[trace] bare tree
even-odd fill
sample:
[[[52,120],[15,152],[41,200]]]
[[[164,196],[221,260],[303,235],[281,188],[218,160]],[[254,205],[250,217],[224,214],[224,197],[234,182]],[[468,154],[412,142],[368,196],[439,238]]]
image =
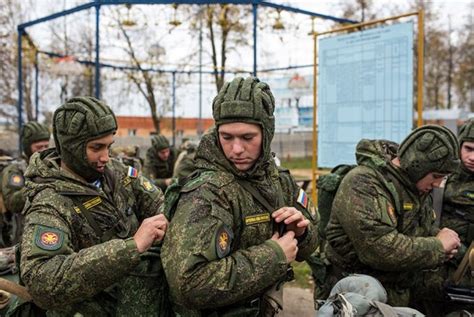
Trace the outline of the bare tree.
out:
[[[149,107],[156,133],[160,133],[161,129],[160,125],[162,116],[169,110],[170,99],[169,92],[168,75],[164,73],[154,71],[150,69],[150,65],[158,66],[162,65],[162,59],[165,54],[165,50],[155,38],[153,44],[148,43],[146,48],[143,43],[150,39],[142,32],[140,32],[141,42],[138,39],[137,35],[127,29],[127,25],[130,21],[123,20],[119,8],[113,12],[114,16],[113,19],[120,32],[121,37],[125,40],[125,46],[123,48],[129,59],[129,63],[137,70],[129,70],[125,71],[128,79],[132,82],[139,92],[145,99]],[[139,19],[146,21],[146,16],[142,14]],[[129,11],[131,6],[126,6]]]

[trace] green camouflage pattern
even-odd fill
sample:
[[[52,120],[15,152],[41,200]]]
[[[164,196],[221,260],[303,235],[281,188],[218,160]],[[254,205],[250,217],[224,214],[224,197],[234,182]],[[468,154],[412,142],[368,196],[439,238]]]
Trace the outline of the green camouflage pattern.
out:
[[[444,192],[442,218],[441,218],[440,227],[448,227],[454,230],[458,233],[462,243],[467,248],[473,240],[474,236],[474,173],[468,170],[464,167],[460,167],[456,172],[449,176],[446,183]]]
[[[177,156],[176,148],[170,147],[170,155],[166,161],[161,160],[158,156],[157,151],[153,146],[147,150],[143,172],[143,174],[155,183],[162,191],[166,190],[165,180],[172,177],[175,163]]]
[[[237,77],[231,81],[225,83],[213,101],[213,115],[217,128],[222,124],[233,122],[241,122],[257,124],[261,126],[264,138],[262,146],[264,159],[266,161],[272,159],[271,146],[271,140],[273,139],[275,128],[275,119],[274,114],[275,104],[275,100],[268,84],[261,82],[258,78],[252,77],[245,78]]]
[[[60,158],[54,148],[33,155],[25,175],[29,180],[26,184],[27,203],[25,209],[25,225],[21,248],[20,276],[38,306],[48,310],[48,315],[57,316],[71,316],[77,313],[87,316],[101,316],[120,315],[121,301],[129,301],[132,295],[136,300],[136,305],[129,304],[126,316],[140,316],[149,315],[151,305],[158,303],[156,299],[152,302],[146,300],[149,293],[160,288],[160,274],[159,265],[149,259],[157,258],[139,254],[132,237],[143,219],[158,214],[163,202],[163,194],[159,189],[153,186],[141,175],[135,178],[128,175],[128,168],[117,161],[111,160],[107,165],[102,187],[98,188],[78,178],[60,167]],[[48,246],[40,233],[48,232],[59,237]],[[88,210],[101,231],[96,231],[84,215],[84,208]],[[159,269],[153,269],[151,276],[141,275],[144,266],[154,268],[157,264]],[[100,233],[112,230],[109,237]]]
[[[360,273],[372,276],[379,279],[388,292],[388,304],[396,306],[407,306],[410,296],[409,288],[414,287],[422,270],[437,268],[443,263],[445,257],[442,244],[434,235],[437,233],[434,228],[434,212],[430,203],[426,201],[430,195],[420,196],[416,186],[404,170],[390,163],[396,156],[398,146],[394,143],[380,140],[376,141],[362,139],[357,146],[356,155],[358,166],[351,170],[344,178],[335,197],[329,222],[326,231],[328,245],[326,250],[328,258],[333,266],[332,274],[341,275],[349,273]]]
[[[86,147],[89,141],[100,138],[115,132],[117,128],[117,123],[115,115],[112,111],[104,102],[93,97],[85,96],[83,97],[76,97],[69,99],[55,111],[53,118],[53,134],[57,151],[61,156],[62,161],[66,163],[69,168],[89,182],[92,182],[100,178],[101,174],[92,167],[87,160]]]
[[[459,147],[456,136],[446,127],[435,125],[426,125],[413,130],[402,142],[399,147],[397,155],[400,161],[400,166],[406,173],[413,183],[415,183],[431,172],[446,174],[454,173],[460,164],[459,155]]]
[[[469,142],[474,142],[474,119],[469,119],[460,127],[458,135],[459,144],[462,145],[462,143],[466,141]]]
[[[22,217],[21,213],[25,204],[25,200],[24,185],[25,181],[24,174],[27,166],[25,159],[22,159],[7,166],[1,173],[1,184],[0,191],[5,209],[5,213],[1,214],[1,229],[2,241],[0,247],[8,247],[18,243],[21,237],[23,217]]]
[[[178,178],[185,177],[191,174],[195,169],[194,159],[196,152],[196,144],[189,144],[190,141],[187,141],[188,145],[184,147],[182,151],[179,154],[176,160],[173,173],[173,178]]]
[[[170,148],[170,145],[168,140],[165,136],[161,135],[155,135],[151,140],[152,145],[151,147],[158,151],[168,148]]]
[[[280,200],[282,205],[295,207],[303,212],[306,217],[312,221],[308,228],[306,237],[299,244],[298,260],[303,260],[313,252],[317,245],[317,224],[319,220],[315,210],[310,202],[305,209],[296,202],[299,188],[287,170],[278,170],[272,160],[265,160],[261,157],[256,163],[256,167],[246,172],[236,172],[217,144],[216,134],[212,132],[203,136],[196,154],[196,168],[201,171],[185,185],[181,192],[174,217],[168,230],[162,250],[162,259],[172,297],[177,305],[182,316],[205,316],[217,311],[220,316],[255,316],[258,307],[250,308],[249,303],[252,299],[260,298],[267,289],[284,278],[287,270],[286,257],[277,243],[271,240],[274,228],[269,214],[274,210],[267,210],[254,200],[251,194],[238,184],[237,177],[242,177],[251,182],[267,200],[273,204],[276,210]],[[230,236],[226,250],[219,250],[218,239],[223,227]],[[262,216],[262,221],[250,223],[250,219],[257,215]]]
[[[49,141],[50,137],[50,131],[46,125],[31,121],[25,124],[22,128],[20,136],[23,151],[26,155],[28,159],[33,154],[31,150],[31,145],[36,142],[45,140]]]

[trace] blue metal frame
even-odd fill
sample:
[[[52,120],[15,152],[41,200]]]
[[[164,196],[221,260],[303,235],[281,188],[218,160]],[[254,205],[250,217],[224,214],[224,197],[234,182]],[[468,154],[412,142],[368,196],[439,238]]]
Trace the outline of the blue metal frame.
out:
[[[111,67],[117,69],[123,69],[136,70],[136,67],[117,66],[100,63],[100,7],[104,5],[135,4],[196,4],[200,5],[213,4],[225,4],[252,5],[253,21],[253,58],[254,58],[252,75],[257,76],[257,9],[259,5],[287,11],[330,20],[341,23],[356,23],[359,21],[350,20],[317,13],[288,6],[261,0],[94,0],[94,1],[84,4],[28,22],[17,25],[18,37],[18,114],[19,118],[18,123],[20,132],[22,125],[23,86],[22,79],[22,37],[25,33],[26,28],[61,17],[95,7],[96,13],[96,52],[95,63],[85,61],[79,62],[87,64],[95,64],[95,96],[99,99],[101,94],[100,85],[100,67]],[[185,71],[181,72],[176,70],[164,71],[160,72],[168,72],[173,74],[173,81],[176,73],[197,73],[190,71]],[[21,143],[19,139],[19,146],[21,152]],[[203,73],[200,67],[199,73]],[[265,72],[271,70],[261,70]],[[149,71],[155,71],[150,68]],[[225,73],[225,70],[220,71]],[[38,108],[38,102],[36,104]]]

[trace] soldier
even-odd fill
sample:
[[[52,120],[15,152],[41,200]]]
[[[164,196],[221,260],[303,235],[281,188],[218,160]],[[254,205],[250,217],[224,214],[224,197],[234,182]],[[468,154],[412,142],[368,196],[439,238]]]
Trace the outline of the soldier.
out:
[[[273,115],[275,104],[273,96],[268,85],[251,77],[246,79],[236,78],[231,82],[225,84],[213,102],[213,114],[217,128],[203,136],[196,153],[195,162],[196,170],[182,189],[173,220],[163,246],[162,255],[163,263],[172,296],[181,316],[273,316],[281,307],[281,284],[287,280],[288,264],[295,259],[302,260],[311,254],[318,242],[314,224],[319,219],[306,194],[296,184],[288,170],[278,169],[273,161],[270,146],[274,133],[275,124]]]
[[[446,128],[438,126],[426,126],[413,130],[399,146],[392,142],[381,140],[361,140],[356,149],[357,166],[344,177],[335,197],[326,233],[328,243],[326,253],[332,265],[331,275],[340,278],[350,273],[361,273],[370,275],[380,280],[388,293],[388,304],[395,306],[409,306],[411,287],[415,288],[421,276],[422,270],[438,268],[456,253],[460,243],[458,236],[453,230],[446,228],[439,230],[433,226],[435,216],[431,203],[425,203],[432,188],[439,186],[445,176],[455,171],[459,165],[459,149],[455,136]]]
[[[445,187],[443,203],[443,208],[441,220],[441,225],[451,228],[457,232],[463,244],[463,250],[469,247],[474,237],[474,120],[470,119],[460,129],[458,136],[460,150],[461,164],[457,171],[450,176],[447,181]],[[457,255],[462,257],[462,254]]]
[[[190,140],[186,140],[181,146],[181,151],[178,156],[175,164],[173,174],[173,178],[185,177],[191,174],[195,170],[194,165],[194,159],[197,147],[197,144],[196,144]]]
[[[22,229],[22,217],[21,213],[25,204],[24,185],[25,184],[24,175],[29,159],[33,153],[47,149],[49,145],[50,133],[49,129],[45,125],[35,122],[28,122],[22,128],[20,135],[23,152],[22,158],[11,164],[4,169],[1,175],[1,193],[6,211],[3,215],[2,227],[2,236],[3,240],[2,247],[8,247],[18,243],[21,237]]]
[[[27,182],[27,198],[25,226],[21,247],[20,276],[33,298],[35,304],[48,311],[48,315],[61,316],[83,315],[88,316],[132,316],[157,315],[158,298],[161,284],[157,263],[153,261],[157,256],[149,252],[154,242],[162,239],[167,228],[167,219],[159,211],[163,201],[163,193],[133,168],[109,159],[109,152],[117,127],[116,118],[110,108],[101,101],[91,97],[77,97],[69,100],[55,111],[53,119],[53,131],[56,147],[34,155],[26,172]]]
[[[152,146],[148,150],[146,154],[144,170],[144,174],[149,178],[164,191],[170,184],[172,179],[174,167],[177,155],[175,148],[171,147],[165,136],[161,135],[157,135],[152,138]]]

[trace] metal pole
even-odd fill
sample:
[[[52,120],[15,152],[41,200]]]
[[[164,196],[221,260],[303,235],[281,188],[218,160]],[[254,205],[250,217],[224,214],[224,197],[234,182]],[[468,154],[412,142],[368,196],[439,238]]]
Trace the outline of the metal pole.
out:
[[[176,74],[174,71],[172,74],[172,145],[174,146],[176,145],[175,141],[176,141],[176,95]]]
[[[18,29],[18,37],[17,41],[18,49],[18,106],[18,133],[19,155],[21,155],[22,151],[22,146],[20,136],[22,125],[22,111],[23,97],[22,66],[22,38],[24,33],[24,29]]]
[[[96,49],[95,70],[95,97],[99,99],[100,99],[101,92],[100,85],[100,32],[100,4],[96,4],[95,9],[96,7]]]
[[[202,42],[203,38],[202,37],[202,14],[200,14],[200,18],[199,39],[199,118],[198,122],[197,133],[200,138],[203,133],[202,114],[202,53],[203,49]]]
[[[417,53],[418,57],[417,90],[417,114],[418,112],[417,127],[422,126],[423,122],[422,114],[423,110],[424,76],[424,68],[423,70],[424,64],[424,11],[420,10],[418,13],[418,49]]]
[[[38,56],[39,55],[37,50],[36,49],[35,56],[35,119],[38,123],[39,115],[39,71],[39,67],[38,65],[39,61]]]
[[[318,167],[317,163],[318,143],[317,139],[318,137],[317,112],[317,74],[318,70],[317,63],[317,33],[313,31],[313,46],[314,44],[313,52],[314,56],[313,65],[313,111],[313,136],[312,145],[313,149],[312,158],[312,186],[311,193],[313,202],[317,207],[317,190],[316,186],[317,172]]]
[[[252,6],[253,6],[253,39],[254,43],[253,44],[253,55],[254,59],[253,68],[253,76],[257,77],[257,4],[254,3]]]

